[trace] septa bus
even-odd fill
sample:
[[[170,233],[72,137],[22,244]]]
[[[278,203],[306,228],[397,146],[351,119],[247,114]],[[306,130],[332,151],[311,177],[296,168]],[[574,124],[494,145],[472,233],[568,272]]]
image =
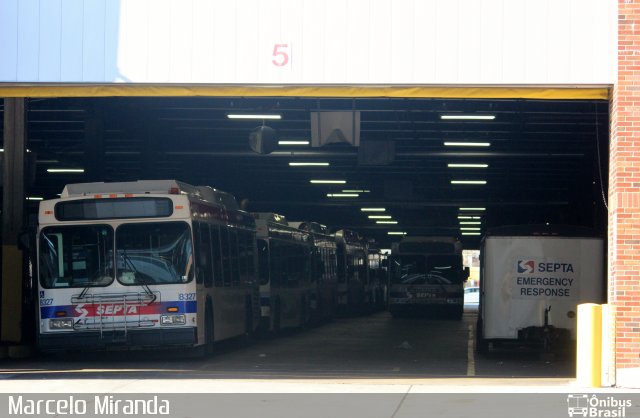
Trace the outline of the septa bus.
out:
[[[312,282],[310,307],[311,309],[311,318],[312,322],[316,323],[333,319],[337,312],[337,266],[336,243],[334,238],[329,232],[327,226],[314,222],[289,222],[290,226],[306,231],[312,235],[314,247],[312,259]]]
[[[368,244],[360,235],[353,231],[347,230],[338,230],[335,234],[335,240],[337,245],[337,249],[338,309],[339,313],[346,314],[361,313],[370,308],[371,304],[371,300],[370,296],[366,291],[369,282],[368,259]]]
[[[235,198],[227,193],[204,186],[193,186],[173,180],[148,180],[132,182],[70,184],[65,187],[60,198],[40,202],[37,239],[39,300],[39,349],[46,350],[124,348],[201,347],[210,352],[215,341],[252,333],[259,323],[258,283],[256,279],[255,221],[249,214],[239,210]]]
[[[462,246],[459,240],[453,237],[409,236],[394,244],[392,248],[392,254],[389,260],[389,310],[394,316],[405,313],[444,313],[456,318],[462,318],[464,303],[463,299],[464,289],[464,283],[469,275],[469,268],[463,269],[462,264]]]
[[[254,213],[257,227],[257,243],[259,264],[261,322],[264,330],[277,332],[284,328],[294,328],[303,326],[309,321],[312,280],[311,258],[314,249],[312,237],[308,232],[289,226],[284,216],[273,213]]]

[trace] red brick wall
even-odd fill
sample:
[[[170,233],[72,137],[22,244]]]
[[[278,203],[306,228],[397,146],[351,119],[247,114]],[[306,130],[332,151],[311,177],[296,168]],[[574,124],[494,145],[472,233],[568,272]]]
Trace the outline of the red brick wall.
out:
[[[616,369],[622,369],[640,367],[640,0],[618,0],[618,79],[611,96],[610,156],[609,229],[609,302],[615,314],[615,357]]]

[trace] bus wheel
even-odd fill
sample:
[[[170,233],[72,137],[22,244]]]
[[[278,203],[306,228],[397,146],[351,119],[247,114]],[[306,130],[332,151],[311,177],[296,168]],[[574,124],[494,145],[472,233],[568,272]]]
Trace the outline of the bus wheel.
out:
[[[213,354],[214,350],[214,330],[213,309],[210,303],[207,303],[205,311],[205,345],[204,352],[205,356],[209,356]]]

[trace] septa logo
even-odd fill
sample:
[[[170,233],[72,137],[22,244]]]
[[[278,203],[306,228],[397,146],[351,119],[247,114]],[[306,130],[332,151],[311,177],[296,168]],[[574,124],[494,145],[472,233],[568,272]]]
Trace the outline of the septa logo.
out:
[[[518,263],[517,268],[517,272],[520,273],[525,273],[529,274],[534,273],[535,269],[535,262],[532,260],[519,260]]]

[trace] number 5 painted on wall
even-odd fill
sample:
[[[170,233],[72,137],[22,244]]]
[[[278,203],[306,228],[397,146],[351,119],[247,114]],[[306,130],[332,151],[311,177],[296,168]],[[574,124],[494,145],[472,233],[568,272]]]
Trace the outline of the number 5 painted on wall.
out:
[[[282,67],[286,66],[289,62],[290,58],[289,51],[290,51],[289,44],[275,44],[273,50],[273,55],[272,64],[278,67]]]

